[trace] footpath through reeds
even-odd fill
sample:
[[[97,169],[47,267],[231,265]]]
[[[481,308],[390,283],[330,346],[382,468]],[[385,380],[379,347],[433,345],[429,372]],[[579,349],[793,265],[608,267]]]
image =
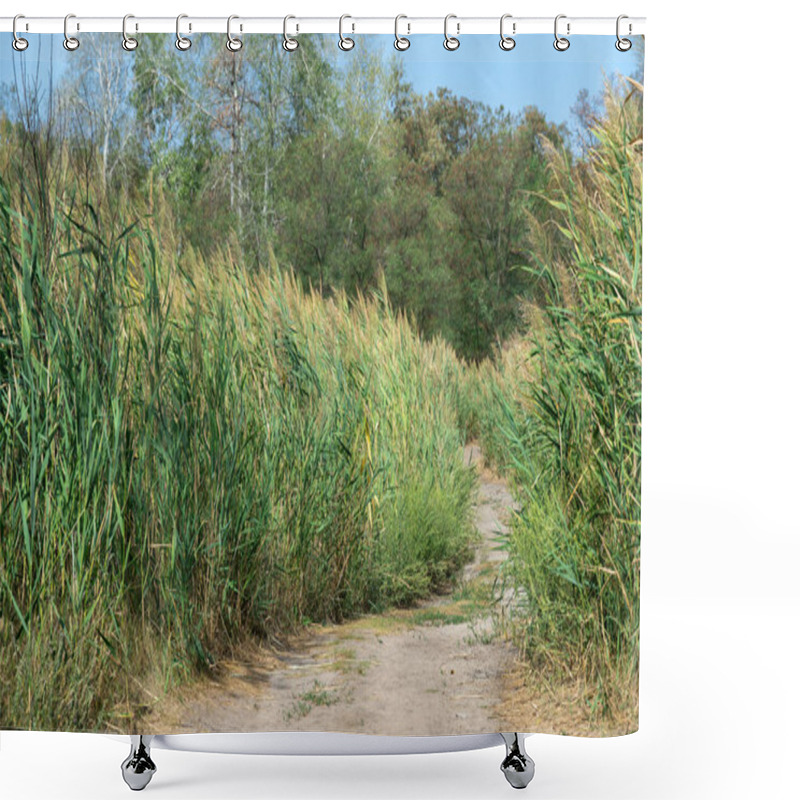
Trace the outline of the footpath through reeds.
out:
[[[235,244],[204,258],[182,245],[156,189],[138,203],[150,215],[124,228],[85,195],[27,176],[39,193],[13,195],[0,183],[0,686],[0,723],[5,727],[128,730],[152,693],[195,674],[247,641],[270,641],[311,621],[331,621],[412,601],[447,583],[469,556],[472,473],[461,463],[464,438],[479,435],[484,453],[510,481],[521,511],[512,520],[505,574],[519,593],[512,622],[534,686],[561,687],[597,721],[597,730],[635,730],[638,708],[641,455],[641,274],[642,88],[631,80],[623,91],[608,87],[604,112],[592,129],[592,146],[581,160],[548,147],[550,185],[538,195],[558,213],[554,225],[531,218],[528,268],[547,296],[527,308],[527,329],[492,362],[465,366],[443,340],[423,341],[410,321],[389,307],[384,290],[370,297],[320,296],[274,264],[255,274],[242,268]]]

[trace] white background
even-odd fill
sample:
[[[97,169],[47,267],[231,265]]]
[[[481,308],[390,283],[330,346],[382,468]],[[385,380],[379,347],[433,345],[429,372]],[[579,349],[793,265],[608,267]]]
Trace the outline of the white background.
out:
[[[646,2],[509,3],[501,8],[486,0],[428,1],[347,0],[346,6],[300,0],[279,6],[242,0],[235,7],[203,0],[181,3],[138,0],[128,7],[107,0],[55,1],[21,0],[7,11],[32,16],[133,14],[142,15],[340,15],[532,15],[615,16],[621,13],[648,17],[645,75],[645,315],[642,633],[640,733],[620,739],[588,740],[543,736],[528,739],[538,773],[527,794],[540,798],[798,798],[799,705],[796,661],[799,624],[797,487],[798,257],[796,106],[794,47],[800,31],[797,7],[722,3]],[[499,771],[501,749],[448,755],[329,758],[228,757],[155,751],[159,768],[147,795],[168,798],[478,798],[509,797],[511,792]],[[128,748],[103,736],[6,732],[0,750],[1,798],[101,798],[130,796],[118,768]]]

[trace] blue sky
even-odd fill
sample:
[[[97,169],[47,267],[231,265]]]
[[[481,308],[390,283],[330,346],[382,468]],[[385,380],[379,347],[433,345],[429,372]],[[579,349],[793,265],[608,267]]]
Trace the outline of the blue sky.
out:
[[[406,67],[406,76],[416,91],[424,94],[444,85],[453,92],[496,108],[501,105],[512,112],[529,105],[536,105],[551,122],[573,124],[570,109],[582,87],[595,94],[601,91],[605,75],[634,73],[637,66],[637,56],[633,50],[622,54],[614,48],[615,36],[575,36],[568,51],[559,52],[554,49],[552,35],[530,35],[518,37],[515,49],[506,53],[499,48],[497,35],[464,35],[457,51],[444,50],[442,35],[417,35],[411,37],[411,49],[399,54],[393,48],[394,36],[369,35],[369,45],[387,58],[400,58]],[[11,47],[11,34],[0,34],[0,83],[13,81],[12,59],[34,60],[41,55],[43,62],[49,61],[51,44],[56,78],[61,75],[68,58],[75,56],[62,50],[60,35],[29,36],[31,46],[25,54],[15,53]],[[338,59],[357,58],[358,36],[355,51],[339,54]]]
[[[519,37],[515,48],[507,53],[499,48],[499,37],[494,35],[472,35],[462,37],[459,49],[450,53],[443,48],[443,36],[419,35],[411,38],[412,48],[400,57],[414,55],[406,60],[407,74],[416,91],[424,93],[439,86],[447,86],[456,94],[466,96],[495,108],[502,104],[507,110],[516,111],[528,105],[536,105],[552,123],[570,122],[570,109],[581,89],[586,88],[593,94],[602,90],[604,75],[635,73],[638,58],[633,51],[621,53],[615,49],[615,36],[574,36],[568,51],[558,53],[553,46],[553,36],[539,35]]]

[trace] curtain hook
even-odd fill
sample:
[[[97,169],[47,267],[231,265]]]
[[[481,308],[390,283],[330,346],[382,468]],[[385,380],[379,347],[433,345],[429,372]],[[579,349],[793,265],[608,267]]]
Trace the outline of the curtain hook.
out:
[[[232,21],[240,18],[236,15],[232,15],[228,17],[227,24],[227,36],[226,47],[231,53],[235,53],[241,50],[243,46],[242,38],[233,36],[232,31]],[[241,25],[240,27],[240,33],[241,31]]]
[[[402,14],[395,17],[395,37],[394,48],[401,52],[407,50],[410,46],[410,39],[399,36],[399,23],[400,19],[407,19],[406,15]],[[408,30],[410,33],[410,26],[408,26]]]
[[[69,35],[68,28],[69,19],[76,19],[76,14],[67,14],[64,19],[64,38],[63,45],[64,49],[71,52],[77,50],[80,45],[79,40],[75,37]]]
[[[340,39],[338,44],[341,50],[345,51],[349,51],[353,49],[355,44],[354,40],[352,38],[343,36],[343,24],[345,19],[353,19],[349,14],[345,14],[340,17],[339,24],[339,35]]]
[[[457,18],[457,15],[453,14],[447,14],[444,20],[444,39],[443,46],[449,51],[456,51],[460,45],[460,42],[457,36],[450,36],[448,32],[448,26],[449,20]],[[456,29],[457,35],[461,24],[457,23]]]
[[[294,52],[299,46],[299,40],[288,35],[288,24],[289,20],[297,19],[292,15],[288,15],[284,18],[283,31],[283,48],[288,52]]]
[[[13,35],[12,46],[17,52],[21,52],[27,49],[29,45],[28,40],[19,36],[17,32],[17,24],[19,19],[25,19],[24,15],[19,14],[14,16],[12,26],[12,33]],[[27,30],[27,23],[26,28]]]
[[[192,45],[192,40],[182,35],[180,29],[181,20],[188,18],[188,14],[179,14],[176,19],[176,38],[175,45],[178,50],[186,52]],[[191,30],[191,24],[190,26],[190,32]]]
[[[626,52],[631,49],[632,43],[629,39],[620,37],[620,24],[622,19],[629,19],[627,15],[621,15],[617,18],[616,27],[616,36],[617,40],[615,44],[616,49],[621,52]],[[630,22],[628,24],[628,34],[630,35],[632,30],[632,26]]]
[[[569,40],[564,37],[560,37],[558,31],[558,24],[560,19],[566,19],[568,15],[560,14],[555,17],[554,30],[555,38],[554,45],[555,49],[561,52],[565,51],[569,48],[570,44]],[[567,36],[570,32],[570,23],[567,21]]]
[[[516,44],[515,39],[510,36],[506,36],[504,33],[504,24],[506,19],[512,18],[512,14],[503,14],[500,19],[500,40],[499,45],[502,50],[507,51],[513,50]],[[515,23],[512,23],[512,33],[516,33],[516,28]]]
[[[127,20],[135,18],[133,14],[128,14],[123,17],[122,26],[122,48],[129,52],[135,50],[139,44],[137,39],[128,35],[127,30]]]

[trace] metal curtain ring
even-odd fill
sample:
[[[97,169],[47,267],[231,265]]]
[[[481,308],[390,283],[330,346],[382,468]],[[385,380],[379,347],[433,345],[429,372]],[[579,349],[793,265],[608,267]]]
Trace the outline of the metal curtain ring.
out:
[[[74,14],[67,14],[64,19],[64,38],[63,45],[64,49],[71,52],[77,50],[80,45],[79,40],[75,37],[69,35],[68,28],[69,19],[73,19],[77,16]]]
[[[14,16],[12,26],[12,33],[13,35],[12,46],[16,51],[21,52],[27,49],[29,45],[28,40],[19,36],[17,32],[17,26],[18,20],[26,18],[24,15],[19,14]]]
[[[128,35],[127,30],[127,21],[135,16],[131,14],[128,14],[123,17],[122,26],[122,48],[129,52],[135,50],[139,44],[137,39]]]
[[[188,18],[188,14],[179,14],[176,19],[176,36],[175,45],[178,50],[182,51],[186,51],[191,47],[192,43],[191,39],[182,35],[180,29],[180,23],[182,19]]]
[[[564,37],[560,37],[558,31],[558,24],[560,19],[566,19],[568,15],[560,14],[555,17],[554,28],[555,39],[554,44],[555,49],[561,52],[565,51],[569,48],[570,44],[569,40]],[[568,21],[567,26],[567,36],[570,32],[570,24]]]
[[[504,24],[506,19],[512,18],[512,14],[503,14],[500,19],[500,40],[499,45],[502,50],[507,51],[513,50],[516,44],[515,39],[510,36],[506,36],[504,32]],[[516,33],[516,27],[514,22],[512,25],[512,32]]]
[[[228,17],[227,24],[227,36],[226,47],[231,53],[235,53],[241,50],[243,46],[243,42],[241,37],[234,37],[232,34],[232,21],[240,18],[236,15],[232,15]]]
[[[345,14],[340,17],[339,24],[339,41],[338,45],[341,50],[345,51],[349,51],[353,49],[355,44],[354,40],[352,38],[343,36],[343,24],[345,19],[352,19],[351,15]]]
[[[409,38],[404,37],[399,36],[399,23],[400,19],[407,19],[406,15],[400,14],[395,19],[395,38],[394,47],[399,51],[404,51],[409,48],[411,43]],[[409,28],[410,33],[410,25]]]
[[[293,15],[288,15],[284,18],[283,31],[283,48],[288,52],[294,52],[299,46],[299,41],[288,34],[288,24],[289,20],[296,19]]]
[[[617,18],[616,27],[616,36],[617,40],[615,44],[616,49],[621,52],[626,52],[631,49],[632,43],[629,39],[620,37],[620,24],[622,19],[628,19],[628,15],[621,15]],[[628,32],[630,36],[632,28],[631,24],[628,23]]]
[[[458,17],[454,14],[447,14],[444,20],[444,39],[443,46],[449,51],[456,51],[460,45],[460,42],[457,36],[450,36],[448,32],[448,26],[449,20]],[[459,23],[457,23],[457,34],[460,26]]]

